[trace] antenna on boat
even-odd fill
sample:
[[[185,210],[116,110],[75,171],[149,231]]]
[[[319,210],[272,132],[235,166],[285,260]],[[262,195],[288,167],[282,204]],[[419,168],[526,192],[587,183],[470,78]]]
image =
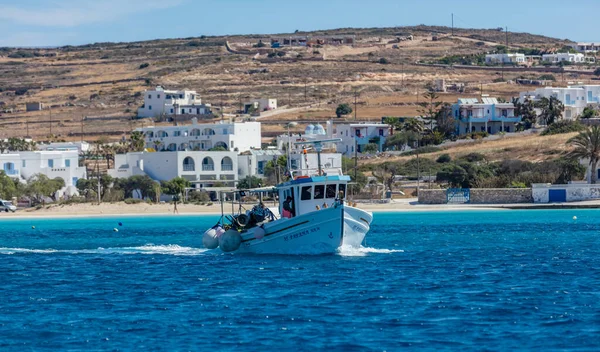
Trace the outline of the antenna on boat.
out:
[[[342,139],[340,138],[337,138],[333,139],[328,139],[312,141],[298,142],[294,144],[297,145],[313,145],[316,152],[317,152],[317,156],[318,170],[319,175],[322,175],[321,157],[321,153],[323,148],[323,144],[328,143],[337,143],[342,141]]]

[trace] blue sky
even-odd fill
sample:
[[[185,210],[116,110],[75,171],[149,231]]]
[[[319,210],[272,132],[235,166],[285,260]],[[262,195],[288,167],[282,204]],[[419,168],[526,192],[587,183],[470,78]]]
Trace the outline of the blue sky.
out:
[[[381,27],[426,24],[431,25],[450,25],[451,12],[455,14],[455,26],[466,28],[492,28],[508,26],[510,31],[521,31],[580,41],[600,41],[600,35],[595,28],[600,7],[600,0],[565,1],[561,0],[530,1],[516,0],[491,1],[471,0],[271,0],[17,0],[0,0],[0,46],[51,46],[111,41],[122,42],[162,38],[171,38],[212,35],[274,33],[345,27]]]

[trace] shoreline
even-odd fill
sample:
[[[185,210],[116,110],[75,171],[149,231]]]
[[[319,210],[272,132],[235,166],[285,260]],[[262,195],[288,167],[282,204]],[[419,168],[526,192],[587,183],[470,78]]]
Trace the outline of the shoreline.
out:
[[[41,209],[28,208],[12,213],[0,213],[0,222],[4,219],[32,219],[71,218],[103,218],[126,217],[142,217],[147,216],[158,217],[181,216],[221,216],[221,206],[219,202],[210,206],[189,204],[178,204],[178,213],[173,214],[173,204],[150,204],[146,203],[132,204],[127,204],[123,202],[95,204],[87,203],[63,205],[49,205]],[[496,210],[500,211],[519,210],[586,209],[600,209],[600,201],[591,201],[571,203],[545,204],[528,203],[524,204],[437,204],[433,205],[423,204],[416,204],[416,199],[403,199],[384,204],[360,203],[356,207],[376,213],[441,212],[470,211],[487,211]],[[227,214],[231,212],[231,208],[225,205],[224,209]],[[246,205],[246,210],[251,205]],[[268,202],[266,206],[272,206]]]

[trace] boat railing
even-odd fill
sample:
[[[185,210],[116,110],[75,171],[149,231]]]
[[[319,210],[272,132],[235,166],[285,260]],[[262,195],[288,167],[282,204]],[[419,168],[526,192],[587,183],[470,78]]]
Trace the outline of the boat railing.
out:
[[[315,168],[309,168],[305,169],[292,170],[291,175],[293,180],[301,176],[311,177],[314,176],[342,176],[343,174],[341,169],[337,168],[325,168],[320,170]]]

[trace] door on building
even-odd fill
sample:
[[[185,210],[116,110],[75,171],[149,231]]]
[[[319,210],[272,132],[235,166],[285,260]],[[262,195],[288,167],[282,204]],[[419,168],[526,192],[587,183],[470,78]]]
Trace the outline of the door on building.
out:
[[[553,189],[549,190],[549,202],[551,203],[562,202],[566,202],[566,190],[564,189]]]

